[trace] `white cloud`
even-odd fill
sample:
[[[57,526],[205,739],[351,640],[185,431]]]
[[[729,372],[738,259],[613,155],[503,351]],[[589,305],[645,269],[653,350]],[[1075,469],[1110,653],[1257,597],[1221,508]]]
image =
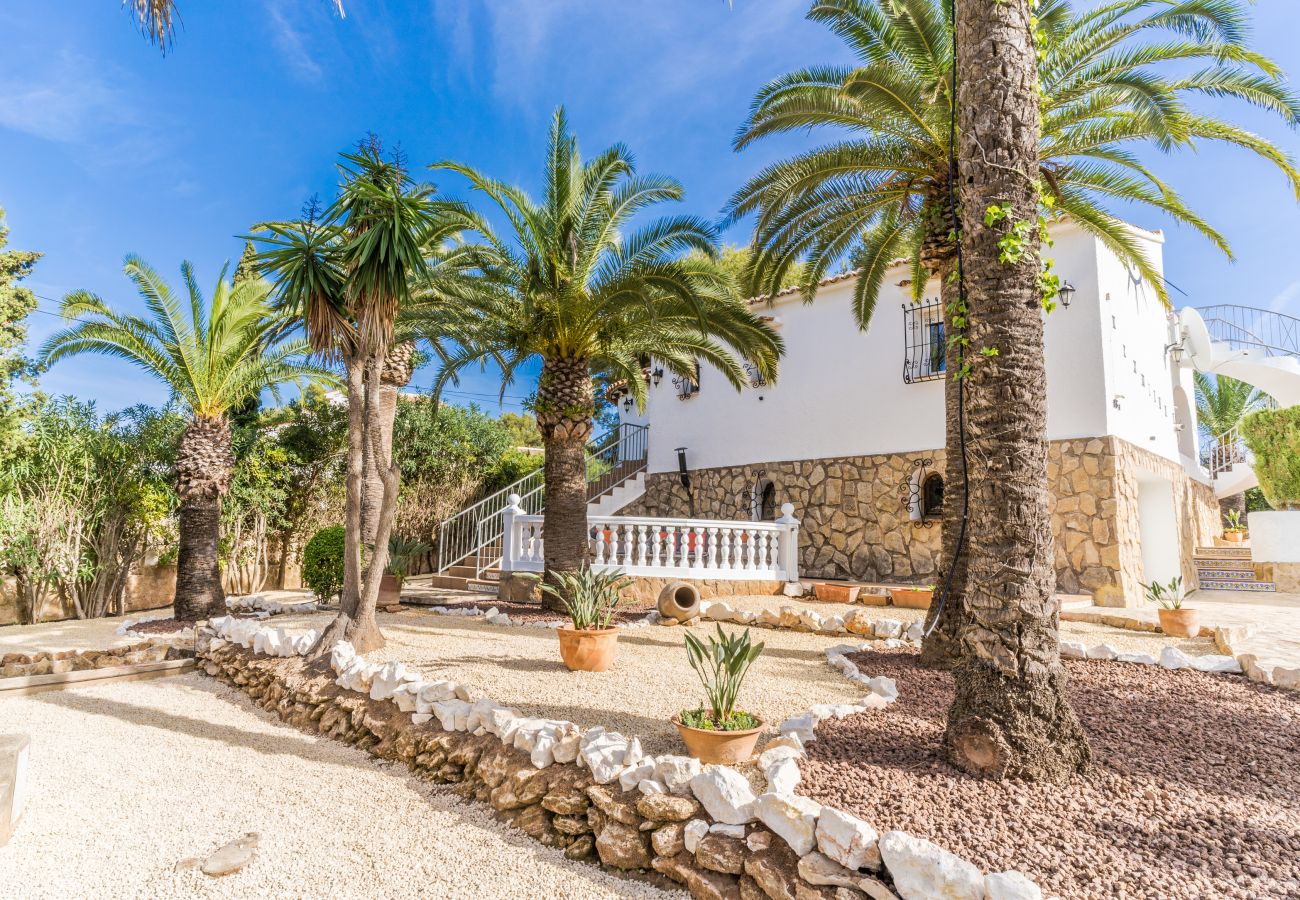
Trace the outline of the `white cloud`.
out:
[[[99,126],[113,123],[130,125],[137,118],[122,92],[110,83],[103,68],[80,54],[64,51],[42,64],[17,66],[21,72],[0,74],[0,125],[44,139],[64,143],[82,143]]]
[[[319,82],[324,74],[324,70],[311,54],[301,32],[284,15],[282,4],[277,0],[272,0],[266,5],[272,27],[272,34],[275,45],[283,55],[284,61],[292,73],[301,80],[312,83]]]

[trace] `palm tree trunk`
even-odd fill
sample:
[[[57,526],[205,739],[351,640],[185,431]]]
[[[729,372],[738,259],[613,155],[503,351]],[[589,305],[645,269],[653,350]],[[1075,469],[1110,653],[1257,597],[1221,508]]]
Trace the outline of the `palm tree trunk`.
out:
[[[544,540],[544,563],[548,580],[553,572],[572,572],[588,560],[586,447],[592,432],[592,417],[594,412],[593,389],[588,360],[547,359],[544,363],[537,394],[537,418],[545,452],[544,469],[545,500],[543,530]],[[543,606],[548,609],[560,609],[563,605],[548,594],[543,594]]]
[[[221,499],[229,489],[234,463],[229,424],[225,418],[196,417],[188,425],[181,439],[176,462],[177,492],[180,499],[179,524],[179,549],[174,614],[177,619],[196,620],[225,614],[226,610],[218,560],[221,510]]]
[[[411,381],[415,349],[409,342],[392,345],[385,358],[378,392],[376,425],[379,438],[379,453],[366,453],[363,480],[361,532],[365,544],[374,545],[384,490],[384,481],[379,471],[391,463],[393,435],[398,401],[402,389]]]
[[[926,634],[921,651],[921,664],[934,668],[949,669],[955,665],[960,656],[959,634],[964,620],[964,594],[967,571],[966,556],[958,553],[964,508],[964,474],[961,448],[962,434],[959,412],[964,381],[959,375],[962,364],[962,355],[954,338],[960,330],[955,320],[959,314],[960,290],[951,276],[956,272],[956,251],[948,235],[950,231],[946,195],[935,199],[946,212],[939,222],[943,232],[927,238],[927,247],[933,246],[933,271],[939,277],[945,336],[948,340],[945,350],[945,457],[941,560],[942,568],[939,573],[933,600],[925,621]]]
[[[1036,223],[1039,125],[1035,51],[1031,34],[1029,0],[966,0],[958,6],[957,25],[962,218],[972,371],[966,384],[971,476],[968,575],[955,696],[943,742],[952,763],[974,774],[1060,781],[1086,768],[1091,755],[1086,736],[1065,695],[1065,672],[1059,656],[1052,536],[1048,506],[1045,360],[1036,235],[1017,262],[1001,263],[998,242],[1018,222]],[[1010,208],[1005,221],[985,226],[986,209],[1003,204]]]

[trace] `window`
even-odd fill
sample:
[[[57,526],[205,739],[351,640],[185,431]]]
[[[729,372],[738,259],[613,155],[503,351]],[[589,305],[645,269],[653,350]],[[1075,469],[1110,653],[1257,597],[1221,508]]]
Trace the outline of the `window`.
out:
[[[694,377],[676,376],[673,379],[673,383],[677,390],[679,400],[687,400],[700,392],[700,364],[697,359],[694,368]]]
[[[942,312],[942,302],[936,298],[917,304],[904,304],[905,359],[903,376],[905,384],[941,378],[946,368],[946,350],[947,344]]]
[[[776,521],[776,497],[774,484],[769,480],[763,480],[756,486],[753,516],[755,521]]]
[[[926,478],[922,486],[922,514],[924,518],[938,517],[942,514],[944,493],[944,484],[943,477],[937,473],[931,473]]]

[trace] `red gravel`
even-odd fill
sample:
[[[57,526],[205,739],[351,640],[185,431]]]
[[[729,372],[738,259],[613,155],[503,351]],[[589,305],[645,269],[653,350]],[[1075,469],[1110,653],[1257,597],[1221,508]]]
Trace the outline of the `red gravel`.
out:
[[[562,612],[553,612],[544,610],[538,605],[503,602],[488,597],[480,601],[462,601],[437,604],[451,608],[469,608],[476,607],[482,612],[494,607],[501,613],[509,615],[511,619],[525,623],[548,622],[568,619]],[[630,623],[644,618],[654,607],[649,605],[643,606],[623,606],[615,614],[612,621],[616,623]]]
[[[951,675],[919,668],[915,651],[862,652],[848,657],[867,675],[886,675],[899,683],[899,702],[884,711],[822,722],[802,764],[801,793],[858,815],[881,831],[899,829],[927,838],[991,872],[1017,868],[1039,882],[1046,894],[1072,898],[1300,898],[1300,699],[1293,693],[1230,676],[1099,661],[1067,661],[1070,699],[1090,736],[1095,764],[1090,774],[1060,785],[981,781],[966,775],[942,760],[939,747],[953,691]]]

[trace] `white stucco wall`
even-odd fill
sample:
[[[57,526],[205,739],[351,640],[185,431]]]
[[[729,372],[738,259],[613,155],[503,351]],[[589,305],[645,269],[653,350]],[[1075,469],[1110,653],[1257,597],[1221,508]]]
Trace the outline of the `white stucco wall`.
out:
[[[869,331],[859,331],[851,313],[851,280],[824,286],[813,303],[805,304],[797,295],[783,297],[764,311],[776,317],[787,348],[777,383],[737,393],[718,372],[703,368],[700,393],[681,401],[668,374],[653,388],[644,418],[633,414],[629,420],[650,422],[650,472],[676,470],[675,447],[688,447],[688,465],[693,469],[770,461],[893,453],[939,448],[944,444],[942,380],[905,384],[902,375],[905,357],[903,304],[910,302],[906,268],[900,265],[888,276]],[[1167,363],[1161,368],[1167,336],[1166,312],[1149,288],[1135,284],[1113,255],[1079,228],[1064,224],[1054,229],[1055,245],[1046,252],[1056,260],[1055,271],[1077,288],[1070,309],[1058,308],[1045,320],[1048,367],[1049,437],[1053,440],[1114,434],[1177,461],[1178,449],[1172,426],[1172,378]],[[1160,236],[1134,230],[1148,244],[1159,265]],[[1115,394],[1125,394],[1117,411],[1111,404]],[[926,297],[938,297],[938,283],[932,283]],[[1139,361],[1139,374],[1132,373],[1132,360]]]

